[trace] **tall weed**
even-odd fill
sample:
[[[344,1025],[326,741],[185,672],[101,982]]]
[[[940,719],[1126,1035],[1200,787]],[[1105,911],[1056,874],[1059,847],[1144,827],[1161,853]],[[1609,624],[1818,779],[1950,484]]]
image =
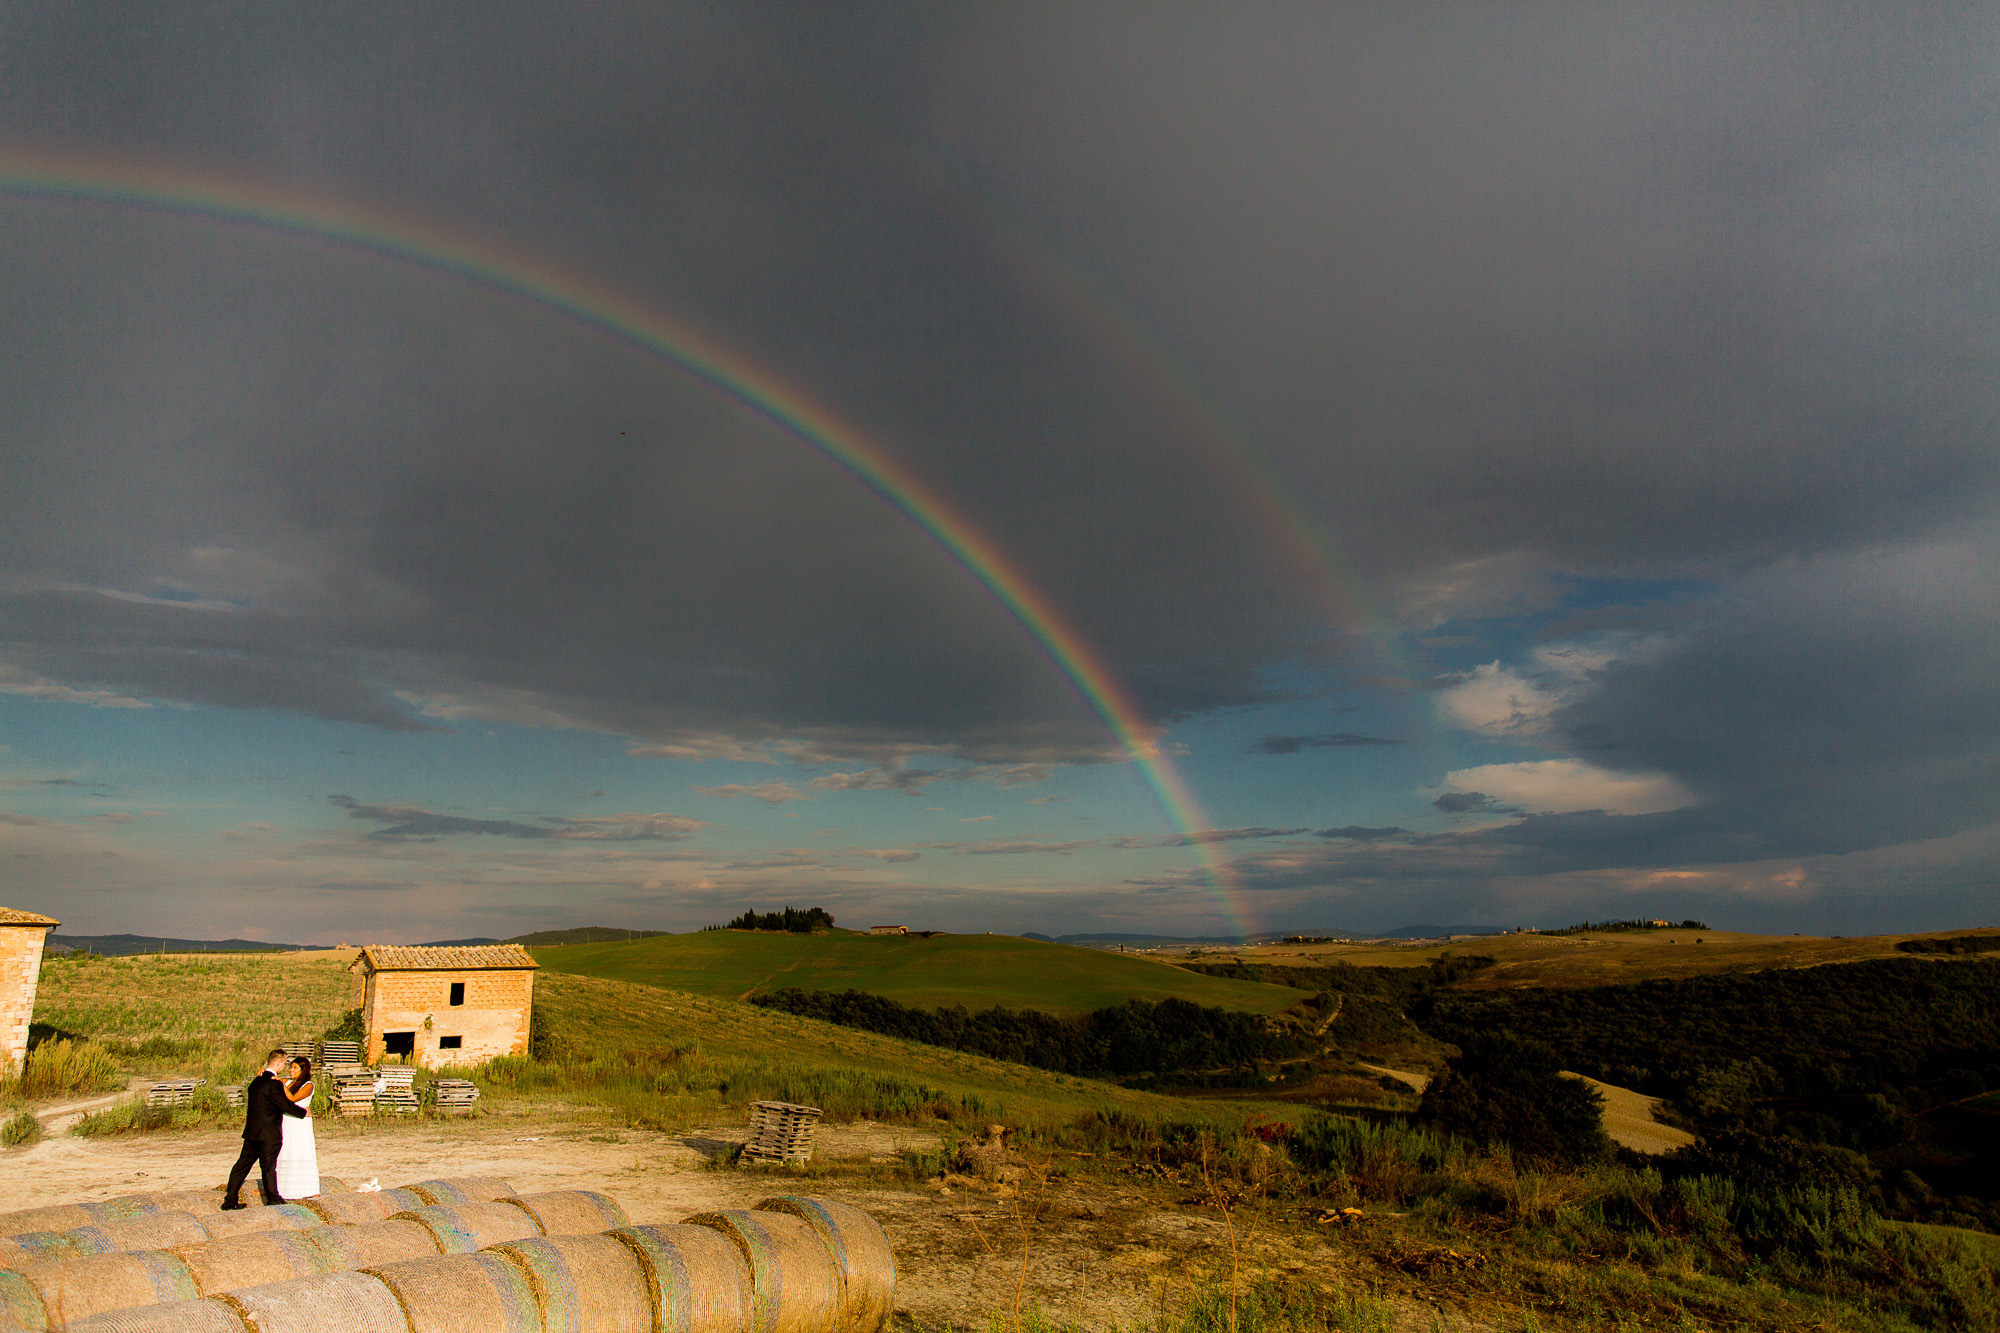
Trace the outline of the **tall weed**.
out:
[[[95,1041],[75,1041],[58,1038],[44,1041],[28,1053],[20,1090],[23,1097],[34,1099],[112,1091],[125,1087],[126,1080],[111,1052]]]

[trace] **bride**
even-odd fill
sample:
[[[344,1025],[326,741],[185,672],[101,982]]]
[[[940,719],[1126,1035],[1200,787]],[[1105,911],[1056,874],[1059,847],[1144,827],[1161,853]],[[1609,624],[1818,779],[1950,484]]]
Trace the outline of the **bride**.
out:
[[[300,1056],[292,1062],[293,1077],[284,1084],[285,1096],[294,1103],[306,1106],[309,1113],[303,1117],[283,1116],[283,1136],[276,1172],[279,1197],[287,1201],[315,1197],[321,1192],[313,1125],[309,1112],[314,1089],[310,1058]]]

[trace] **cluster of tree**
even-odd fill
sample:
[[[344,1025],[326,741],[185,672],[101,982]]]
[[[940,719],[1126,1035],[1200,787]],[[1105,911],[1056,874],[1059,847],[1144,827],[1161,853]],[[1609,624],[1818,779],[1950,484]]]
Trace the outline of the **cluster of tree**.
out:
[[[1812,1189],[1866,1184],[1877,1207],[1894,1216],[2000,1230],[2000,1098],[1987,1095],[2000,1090],[2000,961],[1971,960],[1949,964],[1895,959],[1584,989],[1431,994],[1411,1013],[1427,1032],[1469,1050],[1500,1039],[1537,1044],[1563,1067],[1669,1099],[1670,1110],[1701,1137],[1702,1152],[1732,1151],[1742,1158],[1808,1162]],[[1715,1173],[1740,1175],[1724,1161]]]
[[[1157,1002],[1139,1000],[1077,1016],[999,1007],[975,1012],[959,1006],[927,1010],[856,990],[835,992],[789,989],[753,996],[751,1003],[863,1030],[1071,1074],[1128,1074],[1247,1068],[1260,1061],[1296,1055],[1305,1045],[1298,1034],[1278,1029],[1259,1016],[1172,998]]]
[[[1534,933],[1550,936],[1568,936],[1657,929],[1661,928],[1655,921],[1646,919],[1594,922],[1587,921],[1563,928],[1538,930]],[[1711,929],[1703,922],[1691,918],[1677,923],[1668,923],[1668,928],[1705,931]]]
[[[1186,970],[1214,976],[1286,986],[1309,992],[1330,992],[1349,997],[1366,997],[1406,1009],[1417,998],[1495,965],[1495,958],[1482,955],[1456,955],[1448,951],[1424,967],[1358,966],[1341,962],[1307,966],[1247,963],[1239,961],[1185,964]]]
[[[1559,1164],[1583,1164],[1609,1157],[1613,1147],[1602,1127],[1602,1097],[1590,1084],[1562,1075],[1562,1065],[1551,1047],[1508,1034],[1468,1038],[1460,1054],[1427,1086],[1417,1115],[1418,1122],[1485,1148],[1503,1144],[1523,1160]]]
[[[1895,946],[1898,951],[1922,955],[1961,955],[2000,952],[2000,934],[1981,936],[1960,936],[1944,938],[1911,939],[1899,941]]]
[[[748,910],[728,923],[727,928],[733,930],[784,932],[809,934],[817,930],[830,929],[834,924],[834,918],[822,908],[797,909],[786,907],[781,911],[760,914],[753,909]]]

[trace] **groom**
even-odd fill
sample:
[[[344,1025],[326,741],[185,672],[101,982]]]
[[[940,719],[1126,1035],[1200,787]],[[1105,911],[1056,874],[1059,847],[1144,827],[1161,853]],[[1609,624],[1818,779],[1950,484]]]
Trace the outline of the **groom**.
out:
[[[304,1117],[308,1112],[286,1096],[278,1073],[286,1067],[287,1057],[283,1050],[271,1050],[264,1069],[246,1088],[246,1116],[243,1148],[229,1176],[222,1210],[235,1210],[247,1207],[240,1200],[240,1190],[253,1163],[261,1166],[260,1191],[266,1205],[282,1204],[276,1181],[276,1165],[282,1142],[282,1116]]]

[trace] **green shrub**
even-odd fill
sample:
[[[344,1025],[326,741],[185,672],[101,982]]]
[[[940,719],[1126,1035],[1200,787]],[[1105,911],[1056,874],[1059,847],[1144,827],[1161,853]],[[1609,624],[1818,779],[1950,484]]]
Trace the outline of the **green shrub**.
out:
[[[21,1095],[31,1099],[112,1091],[125,1087],[126,1080],[111,1052],[97,1042],[54,1039],[43,1042],[28,1053],[25,1070],[21,1083]]]
[[[368,1038],[360,1006],[345,1011],[338,1022],[321,1033],[321,1040],[363,1042]]]
[[[1350,1190],[1359,1198],[1402,1201],[1442,1188],[1441,1175],[1468,1167],[1473,1157],[1464,1144],[1426,1128],[1395,1123],[1381,1124],[1321,1114],[1288,1135],[1285,1144],[1307,1183],[1318,1192]]]
[[[42,1136],[41,1122],[24,1109],[18,1111],[0,1127],[0,1144],[15,1146],[33,1142]]]

